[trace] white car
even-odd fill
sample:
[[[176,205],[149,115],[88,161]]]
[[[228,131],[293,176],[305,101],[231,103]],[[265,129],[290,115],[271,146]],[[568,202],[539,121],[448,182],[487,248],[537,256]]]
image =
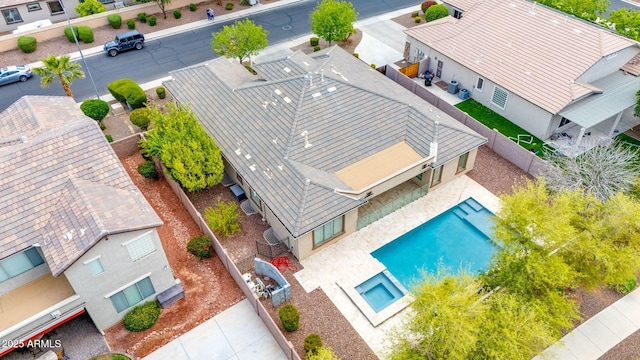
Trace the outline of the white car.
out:
[[[33,75],[30,67],[26,65],[19,66],[11,66],[5,67],[0,69],[0,85],[3,85],[19,81],[24,82],[28,80]]]

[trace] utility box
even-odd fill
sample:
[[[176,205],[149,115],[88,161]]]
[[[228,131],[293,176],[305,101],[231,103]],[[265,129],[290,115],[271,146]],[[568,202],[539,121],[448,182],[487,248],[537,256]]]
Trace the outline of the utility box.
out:
[[[453,80],[449,82],[448,86],[448,90],[447,92],[451,94],[455,94],[458,92],[458,88],[459,84],[458,81]]]
[[[463,100],[467,100],[465,99],[469,98],[470,93],[469,92],[467,89],[461,89],[458,94],[458,97]]]

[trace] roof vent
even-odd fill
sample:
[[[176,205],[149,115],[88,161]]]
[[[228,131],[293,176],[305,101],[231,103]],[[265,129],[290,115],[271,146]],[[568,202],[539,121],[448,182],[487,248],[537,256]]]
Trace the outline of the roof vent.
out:
[[[291,69],[287,68],[289,67],[285,67],[284,66],[283,71],[287,73],[291,72]]]
[[[250,165],[249,167],[251,171],[255,171],[256,169],[256,168],[255,164]]]
[[[332,92],[338,89],[334,86],[331,87],[327,88],[328,93],[329,92]]]
[[[246,159],[248,160],[252,158],[252,156],[251,155],[247,153],[245,156]]]
[[[291,103],[292,101],[291,99],[285,96],[283,99],[286,103]]]
[[[317,93],[313,93],[312,96],[314,98],[316,98],[322,95],[321,94],[320,92],[315,92]]]
[[[282,93],[283,92],[278,89],[275,89],[274,91],[277,95],[281,95]]]
[[[574,28],[573,31],[578,34],[580,34],[582,31],[579,29],[578,28]]]
[[[20,137],[20,139],[22,143],[26,143],[28,140],[27,136],[24,135]]]
[[[308,139],[308,131],[305,130],[300,134],[303,138],[304,136],[304,141],[305,143],[304,148],[308,148],[312,146]]]
[[[268,168],[267,168],[262,172],[270,179],[271,179],[273,175],[272,171]]]
[[[238,147],[235,151],[236,155],[239,155],[237,156],[241,155],[241,149],[239,148]]]

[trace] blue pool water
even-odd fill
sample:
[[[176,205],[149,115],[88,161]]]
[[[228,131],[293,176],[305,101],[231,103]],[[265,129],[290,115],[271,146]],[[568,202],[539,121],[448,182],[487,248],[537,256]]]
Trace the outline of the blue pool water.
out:
[[[382,271],[354,288],[363,297],[376,313],[383,309],[404,296],[404,292],[389,278],[392,276],[385,271]]]
[[[462,267],[473,273],[486,268],[492,255],[496,250],[495,244],[490,240],[491,230],[491,218],[493,214],[472,198],[466,200],[371,253],[374,258],[378,259],[405,288],[410,288],[415,282],[421,278],[421,268],[430,273],[436,273],[439,262],[452,271],[457,271]]]

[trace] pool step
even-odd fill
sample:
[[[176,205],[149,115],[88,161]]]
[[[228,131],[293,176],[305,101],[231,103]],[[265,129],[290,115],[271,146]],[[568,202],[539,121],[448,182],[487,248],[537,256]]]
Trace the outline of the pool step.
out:
[[[465,202],[463,202],[458,205],[458,208],[463,210],[464,212],[468,214],[476,212],[476,210],[471,206]]]
[[[461,219],[465,219],[468,215],[468,213],[462,209],[458,207],[453,209],[453,213]]]
[[[466,205],[467,204],[471,207],[476,211],[479,211],[483,209],[484,207],[478,202],[475,199],[471,198],[470,198],[465,201]]]
[[[490,238],[494,235],[491,229],[492,223],[479,213],[475,213],[467,216],[463,219],[465,220],[486,236]]]

